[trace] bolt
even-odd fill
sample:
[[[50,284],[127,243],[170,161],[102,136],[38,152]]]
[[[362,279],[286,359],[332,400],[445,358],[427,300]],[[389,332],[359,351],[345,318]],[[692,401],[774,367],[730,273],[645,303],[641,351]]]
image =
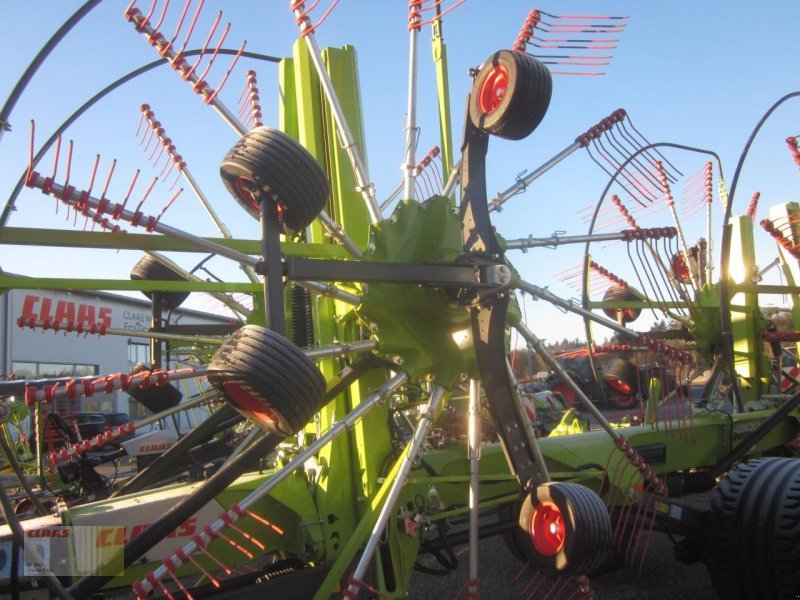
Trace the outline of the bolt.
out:
[[[398,355],[397,355],[392,358],[392,361],[394,364],[401,365],[405,362],[404,361],[402,357]]]

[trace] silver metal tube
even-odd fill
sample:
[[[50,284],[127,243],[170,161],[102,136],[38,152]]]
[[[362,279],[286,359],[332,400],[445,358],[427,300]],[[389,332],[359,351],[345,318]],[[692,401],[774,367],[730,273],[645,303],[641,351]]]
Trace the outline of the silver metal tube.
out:
[[[330,77],[323,63],[320,51],[313,33],[303,35],[309,50],[310,57],[315,68],[332,113],[342,145],[350,159],[358,188],[364,199],[373,224],[382,220],[380,209],[376,200],[374,186],[369,180],[367,170],[348,125],[342,108]],[[298,9],[294,11],[296,17],[301,19],[304,17],[302,9]]]
[[[356,306],[361,305],[361,297],[336,287],[331,284],[327,284],[313,281],[296,281],[297,284],[311,291],[324,296],[329,296],[337,300]]]
[[[185,166],[181,171],[181,175],[200,202],[224,239],[232,239],[232,235],[230,231],[217,214],[194,178]],[[246,266],[241,266],[251,283],[260,283],[259,279],[252,267]]]
[[[519,179],[511,186],[504,191],[499,193],[492,199],[488,203],[490,212],[503,210],[500,208],[506,201],[515,195],[524,192],[529,184],[537,178],[542,175],[581,147],[580,143],[576,141],[539,167],[527,175],[523,178]]]
[[[665,195],[678,235],[679,240],[684,256],[684,261],[689,271],[691,284],[694,290],[698,292],[699,284],[699,278],[694,265],[690,258],[689,251],[674,202],[667,193],[668,188],[664,188]]]
[[[202,238],[157,222],[151,226],[152,230],[162,234],[188,243],[199,249],[220,255],[245,265],[256,266],[259,261],[255,258]],[[67,198],[64,197],[64,186],[53,183],[49,193],[75,208],[81,198],[81,193],[76,190],[72,190]],[[103,214],[114,215],[114,205],[109,204],[99,211],[99,200],[89,195],[85,201],[90,208]],[[45,184],[46,178],[38,174],[29,187],[42,189]],[[119,219],[129,222],[133,221],[136,215],[126,210],[117,215]],[[139,215],[139,222],[143,216]]]
[[[390,206],[393,200],[403,191],[404,187],[403,182],[395,188],[395,189],[390,195],[384,202],[380,204],[380,210],[383,211]]]
[[[209,390],[194,398],[186,401],[177,405],[139,420],[136,423],[137,428],[152,424],[157,422],[164,418],[172,415],[195,407],[219,398],[220,394],[215,390]]]
[[[550,481],[549,471],[537,439],[532,427],[525,427],[522,432],[526,439],[539,469],[542,479],[546,481]],[[512,400],[520,422],[528,423],[528,418],[517,387],[517,382],[512,370],[510,362],[506,359],[507,370],[509,379],[513,383]]]
[[[346,234],[341,226],[337,223],[322,209],[317,218],[330,235],[340,242],[343,246],[354,258],[359,259],[363,258],[363,253],[356,243]]]
[[[72,390],[68,389],[66,385],[60,385],[52,389],[49,394],[44,388],[38,388],[35,392],[35,396],[33,400],[41,402],[49,402],[51,398],[55,400],[63,398],[72,392],[76,396],[82,397],[87,387],[86,383],[97,383],[98,387],[106,383],[106,379],[102,377],[88,377],[73,379],[77,382]],[[204,375],[208,368],[204,365],[199,367],[168,371],[169,377],[169,381],[176,381]],[[115,377],[110,380],[112,391],[122,390],[122,381],[120,377]],[[159,385],[159,373],[150,375],[148,385]],[[141,387],[141,383],[137,378],[127,389],[135,389]],[[36,385],[36,381],[30,381],[27,386]]]
[[[367,341],[347,342],[336,343],[322,347],[302,350],[311,360],[317,360],[332,357],[342,357],[352,353],[366,352],[377,348],[379,342],[372,340],[365,340]]]
[[[559,297],[548,290],[534,285],[524,281],[520,281],[517,285],[518,289],[549,302],[568,311],[585,317],[629,337],[638,338],[639,333],[628,329],[614,321],[595,314],[588,310],[576,305],[572,302]]]
[[[542,342],[522,323],[518,323],[515,327],[523,337],[550,369],[559,375],[562,379],[570,388],[583,405],[595,418],[603,429],[609,434],[614,441],[618,440],[620,436],[607,420],[605,417],[555,359],[545,348]]]
[[[536,247],[554,247],[559,245],[592,242],[612,241],[623,240],[625,237],[623,233],[609,233],[605,234],[601,234],[570,236],[559,236],[555,234],[548,238],[535,238],[531,236],[514,240],[508,240],[506,243],[506,250],[519,249],[524,249]]]
[[[372,558],[385,526],[394,510],[397,501],[418,453],[424,441],[439,405],[445,393],[444,387],[436,385],[431,393],[429,401],[422,416],[402,458],[402,463],[391,486],[377,520],[366,544],[358,564],[351,579],[358,581],[362,579]],[[357,593],[358,588],[352,584],[347,589],[352,593]]]
[[[102,332],[98,331],[99,334],[151,339],[178,341],[196,344],[220,345],[225,341],[219,338],[200,336],[189,336],[178,334],[130,330],[114,328],[106,328]],[[57,323],[59,329],[56,330],[53,323],[48,323],[46,328],[44,320],[24,320],[20,326],[34,328],[51,329],[58,331],[81,333],[90,333],[88,330],[78,331],[75,325],[64,322]]]
[[[215,93],[209,102],[205,95],[202,95],[204,101],[212,107],[223,119],[229,126],[241,136],[247,131],[237,117],[221,102]],[[158,32],[146,21],[142,24],[136,22],[137,32],[143,33],[149,39]],[[174,61],[176,53],[170,45],[168,50],[160,55],[172,64]],[[193,89],[200,79],[194,70],[185,80],[192,84]]]
[[[231,453],[225,460],[222,466],[223,466],[229,463],[233,460],[247,447],[257,438],[266,433],[258,427],[253,427],[243,440],[235,447]]]
[[[406,144],[404,160],[404,199],[415,200],[415,152],[417,143],[416,116],[417,70],[417,41],[419,33],[419,27],[410,22],[409,35],[409,64],[407,110],[406,137]],[[421,20],[418,14],[414,18],[417,23]]]
[[[331,426],[328,431],[294,458],[268,480],[253,491],[238,503],[239,511],[230,510],[226,511],[228,521],[233,522],[240,518],[239,512],[244,512],[261,499],[296,470],[302,467],[308,459],[314,456],[326,445],[339,435],[349,429],[370,410],[389,396],[408,379],[407,373],[399,373],[367,398],[340,421]],[[196,542],[191,541],[182,547],[182,554],[190,556],[196,552],[198,547]],[[217,533],[227,526],[223,518],[219,518],[210,525],[211,532]],[[152,572],[155,577],[160,580],[167,575],[166,566],[162,565]],[[146,578],[140,581],[142,588],[148,592],[153,590],[153,584]],[[177,568],[185,564],[176,553],[170,557]],[[201,531],[199,535],[205,545],[211,541],[207,533]]]
[[[458,184],[460,180],[460,160],[452,169],[449,177],[442,194],[445,197],[450,197],[453,195],[455,188]]]
[[[470,513],[469,522],[469,580],[470,592],[477,593],[479,589],[478,576],[479,528],[479,465],[481,449],[480,391],[480,382],[476,380],[470,380],[469,387],[469,424],[468,435],[470,470],[469,506]]]
[[[184,269],[162,254],[154,251],[147,251],[145,252],[170,269],[180,274],[188,280],[192,281],[201,282],[202,279]],[[250,315],[251,311],[228,295],[220,292],[205,292],[227,306],[233,311],[245,316]],[[251,267],[241,266],[245,271],[254,274]],[[256,283],[260,282],[256,279]]]

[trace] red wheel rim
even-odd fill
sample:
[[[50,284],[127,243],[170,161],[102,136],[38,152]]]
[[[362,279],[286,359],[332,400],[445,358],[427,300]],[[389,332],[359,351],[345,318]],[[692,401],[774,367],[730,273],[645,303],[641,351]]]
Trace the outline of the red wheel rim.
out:
[[[671,269],[677,280],[681,283],[689,283],[691,279],[691,276],[689,268],[685,258],[682,252],[675,253],[671,260]]]
[[[499,64],[493,67],[484,81],[479,92],[479,105],[480,111],[484,114],[489,114],[497,108],[502,101],[507,91],[509,78],[507,69]]]
[[[633,389],[631,385],[624,381],[618,378],[612,377],[607,377],[606,380],[607,384],[616,392],[623,395],[628,396],[633,395]]]
[[[239,177],[236,181],[235,185],[239,196],[251,209],[258,213],[260,209],[259,203],[250,187],[254,184],[252,181],[243,177]]]
[[[560,552],[564,546],[566,531],[561,511],[557,505],[549,501],[543,501],[535,507],[530,519],[529,530],[532,543],[536,551],[543,556],[553,556]]]
[[[235,186],[240,198],[256,213],[260,213],[260,208],[259,201],[250,186],[256,185],[252,181],[243,177],[239,177],[236,181]],[[283,221],[284,206],[278,202],[277,207],[278,216],[281,222]]]
[[[223,389],[228,397],[234,405],[264,428],[271,428],[279,423],[279,419],[275,412],[265,405],[261,399],[254,395],[244,388],[232,382],[223,382]]]

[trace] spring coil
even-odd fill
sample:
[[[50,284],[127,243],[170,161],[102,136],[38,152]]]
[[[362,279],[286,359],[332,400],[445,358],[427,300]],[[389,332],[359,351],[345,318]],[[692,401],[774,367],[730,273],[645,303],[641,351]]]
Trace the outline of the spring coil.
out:
[[[314,332],[311,305],[311,296],[309,292],[300,286],[293,284],[291,291],[291,341],[297,346],[301,348],[306,348],[312,346],[314,342]]]

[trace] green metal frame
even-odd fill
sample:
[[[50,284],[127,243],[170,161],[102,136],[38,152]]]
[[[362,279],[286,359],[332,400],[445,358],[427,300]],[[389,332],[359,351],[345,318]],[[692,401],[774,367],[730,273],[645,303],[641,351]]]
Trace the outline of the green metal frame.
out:
[[[264,499],[260,510],[285,531],[284,535],[265,535],[270,550],[304,559],[309,564],[329,564],[331,569],[315,597],[320,600],[335,592],[369,534],[404,455],[391,434],[392,408],[382,404],[318,453],[315,468],[293,474]],[[436,197],[421,205],[402,201],[390,218],[371,227],[343,149],[340,145],[305,46],[298,41],[292,56],[279,65],[280,127],[301,142],[328,171],[333,192],[327,211],[366,253],[365,261],[405,262],[452,261],[461,251],[460,222],[448,198]],[[380,341],[380,353],[411,374],[416,383],[429,378],[449,388],[477,373],[472,345],[459,346],[452,335],[469,329],[469,316],[449,310],[453,303],[443,291],[393,284],[354,285],[364,300],[357,308],[327,297],[314,298],[314,331],[318,344],[362,340],[365,330]],[[709,414],[695,416],[693,443],[664,429],[647,426],[625,428],[625,436],[635,448],[661,444],[665,446],[664,462],[652,465],[660,475],[716,464],[750,431],[773,413],[765,410],[728,416]],[[397,508],[423,509],[431,522],[467,513],[469,465],[465,443],[451,441],[443,448],[424,453],[425,468],[415,468],[403,491]],[[590,467],[613,452],[613,441],[603,432],[591,432],[579,435],[553,436],[539,441],[553,480],[578,482],[600,492],[604,477],[602,470]],[[106,234],[5,228],[0,231],[0,244],[29,244],[172,251],[193,250],[184,244],[163,237],[132,234],[111,237]],[[418,535],[408,535],[397,518],[390,520],[382,549],[374,559],[376,584],[384,598],[404,598],[425,529]],[[250,283],[141,282],[98,279],[16,278],[0,274],[0,288],[231,291],[259,294],[261,287]],[[742,371],[754,395],[763,388],[764,359],[757,336],[762,328],[753,291],[741,287],[741,311],[737,304],[734,337],[741,341]],[[324,58],[357,143],[365,150],[355,49],[347,46],[324,51]],[[386,369],[375,369],[327,404],[298,436],[299,446],[306,444],[355,407],[386,380]],[[480,501],[484,508],[519,499],[519,484],[509,471],[505,455],[496,444],[482,449]],[[304,243],[282,241],[282,251],[288,256],[351,259],[340,247],[333,244],[318,223],[313,223]],[[157,491],[67,509],[68,524],[92,514],[104,514],[115,523],[123,522],[129,502],[146,503]],[[293,455],[288,447],[273,470],[244,475],[215,500],[222,506],[230,506],[271,476]],[[437,32],[434,47],[439,68],[444,167],[452,165],[446,90],[445,48]],[[796,410],[747,453],[754,456],[780,447],[800,432],[800,413]],[[154,567],[154,563],[131,567],[109,587],[129,585]],[[740,220],[737,235],[742,241],[741,256],[748,261],[752,255],[752,228]],[[213,240],[252,255],[260,252],[259,240]],[[344,364],[340,359],[325,359],[318,365],[329,382],[335,381]],[[220,539],[211,547],[215,555],[234,563],[239,556]],[[192,493],[194,485],[169,488],[176,497]],[[615,470],[628,468],[611,463],[606,481],[614,481]],[[193,572],[193,565],[186,565],[179,574]],[[624,503],[626,494],[612,494]],[[215,566],[200,556],[207,569]]]

